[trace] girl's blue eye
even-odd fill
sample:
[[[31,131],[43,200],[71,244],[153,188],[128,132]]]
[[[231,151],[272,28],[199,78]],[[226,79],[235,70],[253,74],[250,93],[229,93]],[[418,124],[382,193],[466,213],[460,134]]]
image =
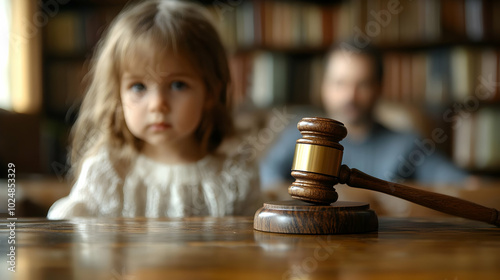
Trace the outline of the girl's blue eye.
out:
[[[187,88],[187,84],[183,82],[179,81],[175,81],[171,83],[171,89],[177,91],[181,91]]]
[[[146,90],[146,86],[142,83],[137,83],[133,84],[130,88],[133,92],[138,92],[138,93],[142,92]]]

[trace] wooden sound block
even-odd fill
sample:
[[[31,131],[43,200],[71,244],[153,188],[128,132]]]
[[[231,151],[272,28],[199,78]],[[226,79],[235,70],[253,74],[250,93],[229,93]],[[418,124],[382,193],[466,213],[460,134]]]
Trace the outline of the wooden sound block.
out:
[[[294,234],[337,234],[358,233],[374,231],[378,231],[378,219],[374,211],[369,209],[369,204],[360,202],[356,202],[338,201],[329,205],[316,205],[297,200],[266,202],[264,206],[257,211],[254,217],[254,229],[261,231],[268,232]]]

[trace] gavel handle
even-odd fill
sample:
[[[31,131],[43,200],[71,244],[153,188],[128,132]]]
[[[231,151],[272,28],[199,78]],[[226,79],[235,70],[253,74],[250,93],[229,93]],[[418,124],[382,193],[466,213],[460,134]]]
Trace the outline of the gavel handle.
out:
[[[448,214],[473,220],[481,221],[495,225],[500,228],[500,215],[499,211],[493,208],[488,208],[481,205],[457,198],[445,195],[422,190],[395,183],[388,182],[368,175],[356,169],[351,169],[343,164],[339,173],[339,182],[346,184],[352,187],[372,190],[388,194],[429,208]]]

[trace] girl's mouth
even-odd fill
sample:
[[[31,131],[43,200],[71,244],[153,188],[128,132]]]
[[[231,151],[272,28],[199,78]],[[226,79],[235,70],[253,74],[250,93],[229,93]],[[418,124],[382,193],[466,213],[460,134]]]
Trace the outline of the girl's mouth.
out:
[[[156,132],[161,131],[167,130],[167,129],[171,128],[171,125],[165,122],[161,122],[159,123],[155,123],[150,125],[150,129]]]

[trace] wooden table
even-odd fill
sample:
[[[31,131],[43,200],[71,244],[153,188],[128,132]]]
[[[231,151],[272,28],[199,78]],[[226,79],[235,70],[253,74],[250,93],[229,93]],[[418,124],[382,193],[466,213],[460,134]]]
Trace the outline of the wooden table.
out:
[[[378,232],[365,234],[320,236],[302,235],[285,235],[259,232],[252,229],[252,218],[246,217],[220,218],[152,219],[84,219],[68,221],[49,221],[42,219],[19,219],[16,223],[16,273],[7,270],[7,238],[9,230],[4,219],[0,228],[1,252],[0,279],[56,279],[125,280],[160,279],[434,279],[439,280],[486,279],[500,279],[500,229],[486,224],[453,218],[417,219],[380,218],[380,228]]]

